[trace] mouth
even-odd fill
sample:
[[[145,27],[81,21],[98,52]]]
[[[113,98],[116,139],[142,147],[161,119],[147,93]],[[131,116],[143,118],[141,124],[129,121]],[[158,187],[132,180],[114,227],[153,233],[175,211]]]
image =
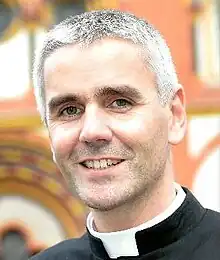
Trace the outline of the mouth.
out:
[[[84,168],[95,170],[102,170],[106,169],[111,168],[119,164],[125,160],[121,159],[101,159],[99,160],[86,160],[80,163]]]

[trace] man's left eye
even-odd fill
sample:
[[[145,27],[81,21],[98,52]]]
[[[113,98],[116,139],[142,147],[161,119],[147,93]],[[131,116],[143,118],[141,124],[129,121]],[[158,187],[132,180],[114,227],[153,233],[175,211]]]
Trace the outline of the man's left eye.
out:
[[[111,107],[116,108],[126,108],[132,105],[131,102],[130,102],[125,99],[119,99],[115,100],[112,104],[111,102]]]

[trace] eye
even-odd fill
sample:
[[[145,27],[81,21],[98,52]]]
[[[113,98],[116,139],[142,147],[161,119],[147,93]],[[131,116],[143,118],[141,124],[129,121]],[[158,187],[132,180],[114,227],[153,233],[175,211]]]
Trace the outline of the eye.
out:
[[[81,109],[78,108],[74,106],[69,106],[62,110],[60,114],[62,115],[60,116],[77,116],[81,113]]]
[[[113,103],[112,102],[110,106],[111,108],[120,109],[127,109],[131,107],[132,106],[131,102],[127,101],[129,100],[123,99],[119,99],[115,100]]]

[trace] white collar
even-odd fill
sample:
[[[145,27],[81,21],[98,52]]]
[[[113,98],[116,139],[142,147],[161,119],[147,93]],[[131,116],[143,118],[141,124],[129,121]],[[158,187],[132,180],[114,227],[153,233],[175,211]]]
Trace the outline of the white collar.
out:
[[[142,230],[149,228],[161,222],[170,216],[180,207],[184,200],[186,195],[182,188],[179,184],[175,183],[175,187],[177,192],[177,196],[170,206],[163,212],[154,218],[136,227],[126,230],[114,232],[106,233],[100,233],[94,230],[93,225],[93,220],[92,213],[89,213],[87,220],[87,227],[90,233],[95,237],[101,239],[106,250],[110,258],[116,258],[122,256],[138,256],[139,254],[136,242],[135,237],[136,232]]]

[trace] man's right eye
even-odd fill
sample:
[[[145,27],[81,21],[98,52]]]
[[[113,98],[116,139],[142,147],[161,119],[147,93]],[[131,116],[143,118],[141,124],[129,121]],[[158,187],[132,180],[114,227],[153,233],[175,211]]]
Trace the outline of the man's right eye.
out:
[[[77,116],[81,113],[81,109],[78,108],[74,106],[71,106],[67,107],[61,111],[60,115],[63,116]]]

